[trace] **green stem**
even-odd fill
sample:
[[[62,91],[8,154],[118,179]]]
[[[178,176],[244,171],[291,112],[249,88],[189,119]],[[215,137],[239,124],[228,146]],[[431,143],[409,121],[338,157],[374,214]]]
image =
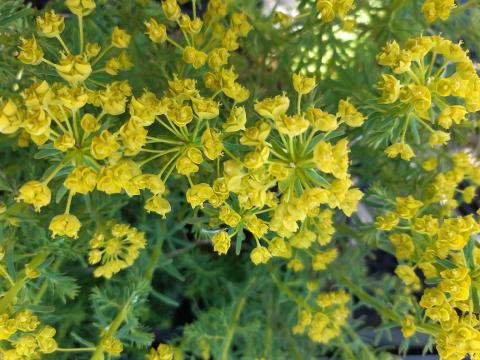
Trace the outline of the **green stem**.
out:
[[[240,317],[246,302],[247,296],[250,289],[256,280],[256,276],[252,276],[246,286],[242,292],[234,309],[231,326],[229,327],[226,335],[224,339],[221,360],[228,360],[229,351],[235,332],[237,328]]]
[[[14,301],[18,294],[25,286],[29,278],[26,276],[25,271],[23,271],[19,280],[17,280],[14,284],[4,295],[0,301],[0,314],[7,312],[7,310]],[[30,264],[32,268],[36,268],[45,261],[48,255],[48,252],[41,252],[34,257],[31,261]]]
[[[83,16],[78,16],[79,31],[80,47],[80,54],[83,54],[84,42],[83,22]]]

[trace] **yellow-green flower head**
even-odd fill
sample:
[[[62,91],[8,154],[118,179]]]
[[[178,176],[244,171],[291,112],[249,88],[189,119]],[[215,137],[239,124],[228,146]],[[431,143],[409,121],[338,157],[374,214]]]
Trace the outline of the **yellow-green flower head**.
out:
[[[99,54],[101,50],[101,46],[97,43],[87,43],[85,46],[85,54],[87,58],[91,58],[95,57]]]
[[[303,134],[308,129],[310,125],[309,121],[305,119],[303,115],[295,115],[289,116],[284,114],[276,117],[275,122],[276,128],[278,132],[291,136],[297,136]]]
[[[75,146],[75,139],[72,134],[68,133],[64,133],[56,138],[54,142],[54,147],[59,150],[63,152],[67,151]]]
[[[201,30],[203,23],[201,19],[196,17],[193,21],[187,14],[182,14],[179,19],[178,23],[181,29],[186,32],[192,34],[198,34]]]
[[[221,156],[224,148],[221,140],[220,133],[216,132],[213,128],[207,129],[203,133],[201,137],[201,142],[203,147],[203,151],[206,157],[211,160],[214,160]]]
[[[164,13],[168,20],[173,21],[177,21],[179,18],[181,14],[181,9],[176,0],[163,0],[162,3],[162,8]]]
[[[37,29],[40,35],[49,38],[55,37],[62,33],[64,29],[64,20],[63,16],[57,14],[52,10],[45,13],[43,17],[37,17],[36,20]]]
[[[28,182],[21,186],[19,190],[19,196],[15,199],[18,201],[22,201],[26,203],[34,206],[35,211],[39,212],[41,208],[49,204],[51,200],[51,192],[46,184],[38,181],[33,180]]]
[[[171,210],[171,206],[167,199],[166,199],[160,195],[157,194],[148,199],[145,204],[144,207],[147,212],[154,212],[165,218],[166,214],[168,214]]]
[[[381,92],[382,90],[381,102],[387,104],[394,103],[398,99],[400,91],[400,81],[393,76],[388,74],[382,74],[379,83],[378,87]]]
[[[83,107],[87,103],[88,99],[88,94],[83,86],[71,86],[73,87],[62,86],[56,93],[57,97],[61,102],[63,106],[71,110],[77,110]]]
[[[17,58],[22,62],[26,64],[32,65],[36,65],[40,63],[43,59],[44,53],[40,46],[37,43],[35,37],[33,37],[30,39],[21,38],[22,44],[18,47],[20,48],[20,52]]]
[[[247,120],[245,108],[242,106],[238,107],[236,106],[234,107],[233,107],[227,120],[223,125],[222,123],[222,127],[225,132],[236,132],[241,130],[245,130],[245,125]]]
[[[425,0],[422,7],[422,11],[424,15],[428,22],[433,22],[439,18],[439,19],[443,20],[447,20],[450,15],[451,11],[456,7],[455,0]]]
[[[285,95],[278,95],[273,98],[268,98],[261,101],[257,101],[254,106],[255,111],[260,115],[266,118],[274,120],[281,115],[285,114],[287,112],[290,102],[289,98]]]
[[[191,186],[187,191],[186,196],[187,202],[194,208],[198,206],[203,208],[203,203],[206,201],[214,194],[212,189],[209,184],[205,183],[200,183]]]
[[[86,16],[90,14],[96,7],[95,0],[65,0],[65,4],[69,9],[71,12],[78,16]]]
[[[340,100],[338,106],[337,117],[339,117],[341,121],[345,122],[348,125],[352,127],[358,127],[362,126],[366,118],[350,103],[348,99],[346,100]]]
[[[309,93],[315,88],[316,84],[316,82],[315,77],[308,77],[301,74],[294,74],[292,78],[293,84],[293,86],[296,92],[302,95],[308,94]]]
[[[337,179],[346,179],[348,176],[348,155],[349,151],[348,146],[348,142],[346,139],[342,139],[333,146],[330,143],[323,141],[318,142],[314,148],[313,159],[320,171],[334,175]]]
[[[321,131],[325,132],[329,132],[337,129],[338,125],[337,118],[336,116],[315,108],[309,107],[305,114],[306,118],[312,125],[312,126]]]
[[[208,55],[208,66],[214,70],[219,70],[220,68],[228,63],[229,53],[227,49],[226,48],[220,47],[221,48],[216,48],[211,51]]]
[[[92,140],[90,148],[90,152],[95,159],[102,160],[108,157],[118,150],[120,146],[117,141],[115,135],[110,133],[108,130],[103,130],[100,135],[95,136]]]
[[[157,349],[152,348],[148,354],[146,356],[146,360],[173,360],[174,356],[174,351],[173,347],[167,344],[162,343],[158,345]]]
[[[288,259],[292,257],[292,252],[291,245],[285,242],[285,240],[279,237],[274,237],[271,241],[268,246],[268,249],[272,255],[272,256],[281,257]]]
[[[61,236],[65,236],[73,238],[78,238],[78,231],[80,230],[81,224],[77,217],[73,215],[69,214],[62,214],[54,217],[51,221],[49,225],[49,229],[52,233],[52,237]]]
[[[399,217],[407,219],[410,219],[414,217],[418,211],[423,205],[422,201],[417,200],[411,196],[405,197],[396,197],[396,211]]]
[[[194,98],[192,101],[192,106],[195,114],[201,119],[209,120],[218,117],[219,113],[219,103],[211,99],[198,98]]]
[[[186,105],[180,104],[182,103],[173,102],[168,108],[166,115],[168,119],[178,126],[185,126],[190,123],[193,119],[193,112],[191,106],[184,104]]]
[[[237,34],[242,37],[246,37],[252,28],[252,27],[245,13],[238,12],[234,12],[231,16],[230,22],[232,30]]]
[[[214,246],[214,251],[218,253],[219,255],[226,254],[227,254],[228,250],[229,250],[231,241],[230,237],[227,232],[223,231],[220,231],[215,234],[212,238],[212,242]]]
[[[117,48],[128,48],[130,41],[131,37],[126,30],[120,28],[116,26],[112,31],[111,38],[111,45]]]
[[[100,127],[100,125],[96,117],[93,115],[89,113],[85,113],[81,119],[80,124],[82,129],[86,132],[93,132],[97,131]]]
[[[323,21],[328,22],[332,21],[335,17],[335,12],[333,7],[334,5],[334,0],[317,0],[316,5],[317,10],[320,14]]]
[[[268,262],[272,256],[272,255],[269,250],[266,247],[260,246],[255,247],[250,254],[250,258],[252,262],[256,265],[262,264]]]
[[[7,134],[11,134],[16,132],[19,128],[22,122],[22,114],[15,101],[11,99],[7,99],[6,101],[0,101],[0,133]]]
[[[157,22],[155,19],[151,18],[150,20],[144,22],[145,25],[147,29],[146,34],[149,36],[150,40],[156,43],[162,43],[166,41],[167,39],[167,31],[166,26],[162,24]]]
[[[93,191],[97,183],[98,175],[95,170],[88,166],[82,165],[77,165],[73,170],[67,177],[63,185],[73,193],[86,194]]]
[[[205,52],[198,50],[191,46],[187,46],[184,48],[183,55],[183,59],[186,63],[190,64],[196,69],[198,69],[202,67],[206,62],[208,58],[208,56]]]
[[[400,155],[402,159],[408,161],[415,156],[415,154],[412,148],[408,144],[404,143],[395,143],[386,148],[384,151],[387,156],[391,158],[394,158]]]
[[[55,66],[58,74],[68,82],[72,84],[80,83],[86,80],[90,76],[92,69],[90,64],[86,58],[80,55],[67,55],[63,54],[57,65]]]

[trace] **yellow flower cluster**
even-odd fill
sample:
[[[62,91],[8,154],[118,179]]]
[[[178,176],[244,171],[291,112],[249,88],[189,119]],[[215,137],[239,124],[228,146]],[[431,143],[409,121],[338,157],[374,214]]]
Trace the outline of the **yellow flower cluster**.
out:
[[[125,224],[108,224],[108,229],[105,231],[100,231],[95,233],[89,243],[88,262],[93,265],[99,264],[93,273],[97,278],[102,276],[108,279],[120,271],[132,265],[139,255],[139,251],[145,248],[146,244],[144,233],[137,230],[137,229]]]
[[[438,19],[447,20],[450,15],[451,11],[456,7],[455,0],[425,0],[422,7],[422,11],[424,15],[428,22],[433,22]]]
[[[446,144],[450,139],[450,135],[448,131],[454,124],[458,124],[465,120],[467,115],[480,110],[480,98],[479,94],[480,80],[472,62],[461,46],[439,36],[421,36],[407,41],[403,49],[395,41],[389,42],[377,56],[377,62],[381,65],[389,67],[394,74],[382,74],[378,86],[382,94],[379,103],[386,104],[395,117],[395,126],[401,128],[397,138],[391,139],[394,143],[384,151],[390,157],[400,156],[405,160],[409,160],[415,156],[414,151],[406,142],[406,135],[409,128],[415,123],[426,129],[429,133],[428,143],[433,146]]]
[[[2,348],[0,352],[2,359],[9,360],[15,360],[35,358],[40,358],[42,354],[47,354],[55,352],[58,347],[54,337],[56,332],[55,329],[47,325],[42,327],[38,317],[28,310],[24,310],[16,313],[13,317],[5,313],[0,315],[0,340],[2,340]],[[8,343],[8,347],[3,346]]]
[[[146,356],[146,360],[173,360],[174,356],[174,351],[171,345],[161,343],[156,347],[158,348],[151,348],[149,352]]]
[[[349,315],[349,311],[347,304],[350,300],[350,296],[343,290],[321,293],[317,296],[315,310],[311,309],[299,309],[299,312],[297,324],[292,329],[293,334],[303,334],[307,332],[308,336],[312,341],[324,344],[328,343],[333,339],[340,335],[342,327],[346,322]]]
[[[376,227],[381,230],[390,232],[388,238],[393,248],[393,252],[399,262],[395,272],[409,290],[421,291],[421,282],[418,271],[434,286],[425,288],[419,304],[425,311],[425,316],[440,328],[435,333],[438,351],[442,359],[459,359],[480,350],[476,345],[480,335],[480,325],[472,307],[472,285],[476,278],[476,267],[478,263],[480,249],[471,241],[480,231],[480,225],[473,215],[450,217],[452,210],[458,206],[454,198],[457,185],[466,179],[478,185],[478,167],[473,164],[465,153],[459,153],[452,156],[452,170],[437,174],[432,187],[432,193],[427,195],[423,202],[411,196],[396,198],[396,209],[376,218]],[[420,319],[408,314],[401,326],[405,336],[413,335],[417,324],[424,325]],[[473,251],[468,252],[466,248],[473,245]]]
[[[322,20],[326,22],[331,22],[337,17],[341,19],[344,19],[348,12],[354,5],[354,0],[316,0],[316,8],[320,15]]]

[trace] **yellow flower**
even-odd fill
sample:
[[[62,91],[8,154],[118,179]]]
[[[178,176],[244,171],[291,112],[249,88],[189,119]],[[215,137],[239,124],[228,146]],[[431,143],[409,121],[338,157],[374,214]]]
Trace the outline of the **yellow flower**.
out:
[[[53,238],[57,236],[57,235],[70,237],[74,238],[78,238],[78,231],[80,230],[81,224],[77,217],[73,215],[69,214],[62,214],[54,217],[51,221],[49,225],[49,229],[52,233]]]
[[[112,31],[111,38],[111,43],[114,47],[119,48],[128,48],[130,41],[131,37],[127,32],[127,31],[116,26]]]
[[[331,249],[318,253],[313,257],[312,262],[312,267],[314,271],[316,271],[325,270],[330,263],[334,261],[337,257],[338,256],[338,252],[336,248]]]
[[[91,65],[89,63],[86,58],[85,58],[80,55],[66,55],[64,53],[56,66],[57,73],[68,82],[73,84],[80,83],[87,79],[90,75],[92,71]]]
[[[178,126],[185,126],[191,122],[193,118],[193,112],[191,107],[187,105],[183,105],[175,102],[169,107],[166,114],[167,118]]]
[[[181,9],[178,4],[176,0],[163,0],[162,3],[162,8],[164,13],[168,20],[173,21],[177,21],[179,18],[181,14]]]
[[[173,360],[174,356],[174,351],[171,345],[161,343],[161,344],[158,345],[157,349],[152,348],[146,357],[146,360]]]
[[[455,0],[425,0],[425,1],[422,7],[422,11],[424,15],[428,22],[433,22],[439,18],[442,20],[447,20],[450,15],[451,11],[456,7]]]
[[[443,145],[447,143],[450,139],[450,134],[445,132],[439,131],[438,130],[430,133],[429,140],[429,144],[433,146],[436,145]]]
[[[63,152],[65,152],[75,146],[75,138],[69,133],[64,133],[56,138],[54,142],[54,147],[59,150]]]
[[[87,113],[85,113],[82,118],[80,122],[81,128],[86,132],[93,132],[97,131],[100,127],[100,125],[97,119],[94,115]]]
[[[111,355],[116,356],[123,352],[123,345],[121,341],[117,339],[116,339],[112,336],[110,336],[103,339],[102,340],[103,350],[107,353]]]
[[[379,82],[378,87],[382,92],[382,96],[380,100],[381,103],[389,104],[394,102],[398,99],[400,92],[400,81],[393,76],[388,74],[382,74]]]
[[[82,165],[77,165],[74,169],[67,177],[63,185],[68,189],[74,194],[77,193],[84,194],[84,195],[94,190],[97,183],[98,174],[90,167]]]
[[[43,50],[39,47],[34,36],[30,39],[21,38],[20,52],[18,56],[18,59],[25,64],[36,65],[40,63],[43,60],[44,54]]]
[[[43,36],[50,38],[55,37],[62,33],[64,29],[64,20],[63,16],[57,14],[52,10],[45,13],[44,17],[40,17],[40,16],[36,18],[36,23],[38,32]]]
[[[420,280],[414,271],[410,266],[406,265],[398,265],[395,270],[395,274],[406,284],[404,285],[410,286],[417,291],[420,287]]]
[[[405,197],[396,197],[396,211],[399,217],[407,219],[413,218],[421,207],[424,205],[421,201],[417,200],[411,196]]]
[[[384,150],[385,154],[389,157],[391,158],[395,158],[396,156],[400,155],[403,160],[410,160],[413,156],[414,158],[415,154],[412,149],[408,144],[404,143],[396,143],[392,145],[391,145]]]
[[[158,43],[162,43],[166,41],[168,36],[167,35],[167,31],[165,25],[159,23],[154,19],[153,18],[149,20],[144,22],[145,25],[147,29],[146,33],[153,42]]]
[[[95,0],[65,0],[65,3],[71,12],[78,16],[85,16],[91,13],[95,8],[96,7]]]
[[[282,257],[287,259],[292,257],[292,250],[290,244],[286,243],[283,239],[279,237],[274,237],[276,238],[272,239],[268,246],[268,249],[272,255],[273,256]]]
[[[167,199],[166,199],[160,195],[154,195],[154,196],[148,199],[145,204],[144,207],[147,212],[154,212],[160,215],[165,218],[166,214],[170,212],[171,208],[170,204]]]
[[[24,184],[19,190],[19,196],[15,199],[18,201],[22,201],[28,204],[32,204],[37,212],[39,212],[41,208],[49,204],[51,200],[51,194],[50,190],[46,184],[38,181],[33,180]]]
[[[22,119],[22,115],[15,101],[9,98],[8,100],[0,102],[0,133],[7,134],[11,134],[17,131],[21,125]]]
[[[194,208],[198,206],[203,207],[203,203],[209,199],[213,194],[213,189],[207,183],[203,183],[193,185],[188,189],[186,194],[187,202]]]
[[[218,253],[220,255],[225,254],[227,253],[230,246],[230,241],[231,243],[230,237],[227,232],[223,231],[220,231],[215,234],[212,238],[212,242],[214,246],[214,251]]]
[[[257,113],[262,116],[270,119],[274,120],[281,115],[283,115],[287,112],[290,102],[289,98],[284,95],[279,95],[273,98],[268,98],[261,101],[255,103],[254,108]]]
[[[57,97],[61,101],[62,105],[71,110],[77,110],[83,107],[87,103],[88,99],[88,95],[85,90],[86,89],[82,86],[65,87],[60,88],[56,93]]]
[[[211,128],[209,129],[207,128],[203,133],[201,139],[202,144],[204,153],[207,158],[211,160],[214,160],[221,156],[224,148],[220,137],[220,133],[216,132]]]
[[[187,63],[192,65],[195,69],[199,69],[200,68],[204,65],[207,60],[208,57],[206,53],[202,51],[198,50],[191,46],[186,46],[183,51],[183,60]]]
[[[293,86],[296,92],[301,95],[304,95],[309,93],[315,88],[316,84],[315,77],[308,77],[301,74],[294,74],[292,78],[293,84]]]
[[[415,334],[416,330],[415,322],[415,318],[411,315],[407,315],[403,318],[402,323],[401,330],[404,337],[409,337]]]
[[[360,127],[364,123],[365,117],[347,100],[340,100],[338,105],[338,109],[337,116],[338,117],[348,125],[352,127]]]
[[[339,179],[346,179],[348,176],[348,142],[346,139],[342,139],[334,146],[327,142],[323,141],[318,142],[314,148],[313,159],[317,166],[317,168],[323,172],[332,174]]]
[[[245,130],[245,125],[247,120],[246,117],[246,112],[244,107],[242,106],[238,107],[236,106],[234,107],[233,107],[228,118],[226,122],[222,124],[222,127],[225,132],[235,132],[241,130]]]
[[[214,70],[219,70],[222,66],[227,64],[228,62],[229,54],[227,49],[222,47],[218,48],[216,48],[211,51],[208,55],[208,66]]]
[[[239,223],[241,220],[241,216],[230,207],[227,204],[220,209],[219,215],[219,219],[225,223],[227,225],[232,227],[236,227]]]
[[[201,120],[209,120],[218,117],[219,113],[219,103],[211,99],[195,98],[192,101],[192,106],[195,113]]]
[[[378,229],[382,230],[387,231],[391,230],[398,225],[399,221],[399,217],[393,212],[388,212],[382,216],[378,216],[375,220],[375,225]]]
[[[87,43],[85,46],[85,56],[86,54],[87,58],[91,58],[95,57],[100,53],[101,49],[100,45],[97,43]]]
[[[321,19],[326,22],[331,22],[335,17],[335,13],[333,7],[333,0],[317,0],[316,5],[317,10],[320,14],[321,15]]]
[[[329,132],[337,129],[338,125],[336,116],[315,108],[311,107],[306,110],[306,117],[309,122],[317,129],[324,132]]]
[[[298,115],[288,116],[284,114],[277,117],[275,121],[276,129],[277,127],[278,132],[291,136],[297,136],[303,134],[308,128],[310,124],[308,120],[305,119],[302,115]]]
[[[250,258],[252,262],[256,265],[267,263],[272,256],[268,249],[265,247],[256,245],[258,246],[254,249],[252,251],[250,254]]]
[[[91,142],[90,151],[95,159],[102,160],[108,157],[118,150],[120,146],[116,140],[116,137],[107,130],[103,130],[100,135],[94,137]]]

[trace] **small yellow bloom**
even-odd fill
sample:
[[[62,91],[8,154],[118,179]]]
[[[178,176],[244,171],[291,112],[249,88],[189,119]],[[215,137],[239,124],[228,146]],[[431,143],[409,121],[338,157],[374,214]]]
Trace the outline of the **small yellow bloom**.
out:
[[[412,149],[408,144],[404,143],[397,143],[392,145],[391,145],[384,150],[385,154],[390,158],[394,158],[400,155],[403,160],[410,160],[413,156],[414,158],[415,154]]]
[[[310,93],[315,87],[316,86],[316,82],[315,77],[308,77],[301,74],[294,74],[292,78],[294,88],[297,93],[303,95]]]
[[[70,237],[75,239],[78,238],[78,231],[80,230],[81,224],[77,217],[73,215],[69,214],[61,214],[63,215],[58,215],[54,217],[51,221],[49,225],[49,229],[52,233],[53,238],[57,236],[57,235]]]
[[[268,262],[272,256],[269,250],[265,247],[261,246],[257,246],[250,254],[250,258],[252,262],[256,265],[262,264]]]
[[[212,242],[214,246],[214,251],[218,253],[219,255],[226,254],[227,254],[228,250],[230,246],[231,239],[227,232],[223,231],[220,231],[215,234],[212,238]]]
[[[149,36],[150,40],[156,43],[162,43],[166,41],[167,39],[167,31],[165,25],[162,24],[157,22],[157,21],[153,18],[149,20],[144,22],[145,25],[147,29],[146,34]]]
[[[126,30],[122,29],[118,27],[114,27],[114,28],[111,35],[111,43],[114,47],[119,48],[128,48],[130,41],[131,37]]]
[[[108,157],[118,150],[120,146],[116,140],[116,137],[107,130],[103,130],[100,135],[94,137],[91,142],[90,151],[95,159],[102,160]]]
[[[51,194],[50,190],[46,184],[38,181],[33,180],[24,184],[19,190],[19,196],[15,199],[18,201],[22,201],[28,204],[32,204],[37,212],[39,212],[41,208],[49,204],[51,200]]]
[[[52,10],[45,13],[43,17],[37,17],[36,20],[37,29],[40,35],[50,38],[55,37],[62,33],[64,29],[64,20],[63,16],[57,14]]]
[[[65,0],[65,3],[71,12],[78,16],[86,16],[92,12],[96,7],[95,0]]]
[[[21,38],[20,52],[18,58],[22,63],[33,65],[37,65],[43,60],[44,54],[43,50],[39,47],[34,36],[30,39]]]

